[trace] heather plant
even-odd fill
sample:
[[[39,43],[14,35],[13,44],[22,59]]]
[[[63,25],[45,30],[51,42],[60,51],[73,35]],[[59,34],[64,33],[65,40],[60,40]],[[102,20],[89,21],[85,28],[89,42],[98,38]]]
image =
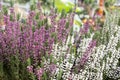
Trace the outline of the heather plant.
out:
[[[51,8],[50,12],[44,12],[42,7],[40,3],[37,3],[37,5],[32,5],[28,15],[27,18],[23,18],[23,19],[20,18],[20,14],[16,14],[13,7],[10,7],[10,14],[8,14],[7,8],[3,7],[1,10],[3,16],[1,16],[5,25],[5,28],[0,30],[0,79],[3,80],[105,80],[112,79],[110,80],[119,79],[120,77],[120,59],[119,55],[120,51],[119,46],[120,48],[120,34],[119,23],[120,15],[119,17],[120,12],[118,10],[114,10],[106,13],[106,19],[104,25],[98,29],[94,30],[89,20],[81,26],[79,31],[78,32],[74,31],[73,27],[74,23],[75,10],[76,8],[71,11],[71,13],[66,13],[63,9],[61,13],[58,13],[57,9]]]
[[[68,15],[63,13],[62,12],[60,16],[53,8],[51,11],[52,14],[46,14],[42,13],[40,4],[36,5],[37,9],[31,9],[31,11],[29,13],[28,18],[23,21],[22,22],[19,18],[19,15],[16,15],[13,8],[11,6],[10,11],[10,15],[6,13],[7,14],[3,14],[4,17],[5,29],[0,31],[0,59],[1,73],[0,78],[6,80],[20,80],[18,79],[26,80],[24,79],[30,80],[34,80],[39,79],[37,80],[46,79],[50,79],[50,77],[49,75],[54,71],[54,67],[56,67],[55,61],[54,58],[52,59],[53,54],[52,56],[53,45],[57,44],[58,43],[60,45],[66,41],[67,37],[70,33],[69,33],[72,28],[72,25],[73,21],[71,22],[70,20],[75,16],[71,14],[70,18],[68,18]]]
[[[62,75],[63,73],[62,79],[64,80],[68,79],[73,80],[79,80],[77,79],[84,80],[88,80],[86,79],[95,80],[118,80],[120,77],[119,59],[119,41],[120,37],[119,30],[119,18],[120,18],[118,10],[113,10],[115,11],[109,12],[106,15],[106,20],[104,25],[102,29],[93,33],[86,32],[90,34],[90,36],[80,37],[82,38],[80,42],[79,46],[77,50],[77,53],[74,49],[76,48],[72,47],[73,51],[74,52],[70,51],[74,54],[67,54],[65,60],[64,58],[62,65],[61,63],[62,72],[63,70]],[[92,40],[94,45],[93,44],[91,48],[90,46],[91,40]],[[92,48],[92,55],[89,49]],[[95,41],[95,44],[93,40],[96,40],[97,42],[97,44]],[[77,57],[74,55],[76,52],[77,56]],[[84,66],[82,65],[83,63],[84,65]],[[72,69],[72,73],[71,71]],[[109,17],[110,16],[112,17]],[[96,47],[95,45],[96,44]]]
[[[119,65],[120,61],[119,56],[119,41],[120,37],[119,30],[119,17],[120,19],[119,12],[118,10],[113,10],[111,14],[111,12],[106,13],[106,18],[105,22],[103,26],[104,27],[99,30],[90,32],[92,31],[91,30],[89,26],[88,28],[89,25],[84,25],[80,30],[79,35],[78,33],[68,37],[67,43],[62,47],[57,45],[55,46],[54,57],[58,59],[57,60],[59,67],[57,67],[56,73],[59,79],[66,80],[88,80],[86,79],[95,80],[118,80],[120,77],[120,70]],[[60,60],[62,61],[60,62],[58,62]],[[54,79],[56,80],[56,76]],[[60,75],[60,79],[59,77]]]

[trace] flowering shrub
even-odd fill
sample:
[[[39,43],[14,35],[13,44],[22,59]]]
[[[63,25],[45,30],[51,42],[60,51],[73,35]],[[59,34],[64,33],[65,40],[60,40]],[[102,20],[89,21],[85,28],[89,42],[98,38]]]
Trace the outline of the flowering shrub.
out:
[[[49,71],[53,73],[54,69],[51,69],[56,66],[52,60],[49,64],[45,65],[43,60],[44,57],[46,61],[47,60],[52,57],[53,44],[54,46],[57,42],[60,45],[66,41],[67,37],[70,33],[69,33],[72,28],[72,24],[71,26],[70,24],[74,23],[70,21],[71,19],[74,15],[72,14],[71,13],[70,18],[67,18],[68,15],[64,16],[66,14],[56,15],[59,14],[54,11],[56,10],[51,10],[51,13],[53,14],[48,15],[44,15],[41,11],[39,4],[38,6],[39,11],[30,11],[27,19],[23,22],[20,21],[19,16],[16,15],[13,8],[10,8],[10,15],[7,14],[7,12],[4,16],[5,29],[0,31],[0,45],[1,67],[2,65],[5,69],[7,68],[11,71],[14,71],[14,73],[12,73],[8,74],[9,71],[5,73],[4,72],[6,71],[3,71],[3,76],[1,75],[2,79],[4,76],[5,75],[9,75],[4,78],[5,79],[9,79],[11,75],[12,76],[11,78],[12,80],[21,79],[19,78],[26,75],[24,74],[28,74],[29,71],[30,75],[23,77],[23,80],[28,78],[27,77],[32,75],[32,78],[29,79],[36,79],[41,80],[41,78],[43,74],[43,72],[47,72],[45,73],[46,75]],[[19,70],[22,68],[26,68],[25,73],[24,70]],[[14,68],[19,68],[14,70]],[[62,18],[59,18],[60,16]],[[22,65],[22,66],[19,65],[23,64]],[[59,19],[57,20],[58,17]],[[5,65],[6,67],[4,67]],[[69,23],[70,22],[72,23]]]
[[[69,79],[72,80],[89,80],[87,79],[94,80],[116,80],[120,78],[120,76],[119,59],[120,59],[119,52],[120,54],[119,49],[120,46],[119,41],[120,37],[119,25],[118,26],[120,16],[119,15],[120,13],[115,10],[111,13],[107,13],[106,20],[106,21],[103,27],[100,31],[97,31],[89,35],[92,35],[86,38],[85,36],[83,39],[82,39],[77,50],[77,57],[76,57],[73,55],[72,54],[67,57],[64,61],[66,61],[61,65],[64,66],[66,67],[62,68],[63,70],[63,80]],[[92,39],[96,39],[97,43],[95,48],[93,48],[92,54],[90,53],[86,53],[86,51],[90,48],[86,48],[88,47],[86,46],[90,46],[89,41],[90,43]],[[84,67],[82,66],[80,65],[83,65],[79,62],[83,61],[84,65]],[[74,69],[74,73],[73,70],[71,73],[71,69],[73,69]],[[69,61],[71,58],[71,62]],[[84,52],[85,54],[83,54]],[[85,57],[83,56],[85,55]],[[89,59],[88,57],[89,55]],[[86,61],[87,59],[87,63]],[[77,70],[76,68],[77,66]],[[82,69],[80,68],[82,67]],[[109,17],[110,16],[112,17]],[[73,67],[74,66],[76,67]]]
[[[62,13],[57,13],[56,9],[51,9],[50,13],[49,14],[45,13],[43,13],[40,3],[38,3],[35,7],[37,8],[31,8],[31,10],[26,18],[21,19],[19,14],[16,14],[13,8],[11,6],[10,10],[10,14],[9,15],[5,9],[4,11],[1,7],[2,16],[4,24],[4,28],[0,29],[0,79],[3,80],[103,80],[112,79],[112,80],[120,78],[120,68],[119,70],[120,62],[120,57],[119,55],[120,51],[119,46],[120,48],[120,28],[119,23],[120,15],[119,17],[120,12],[119,12],[115,10],[106,14],[106,20],[103,26],[99,29],[94,30],[90,27],[92,26],[90,22],[88,21],[82,25],[79,32],[77,32],[73,31],[73,27],[74,17],[75,14],[74,9],[71,13],[67,14],[63,11]],[[3,27],[3,25],[0,26]]]

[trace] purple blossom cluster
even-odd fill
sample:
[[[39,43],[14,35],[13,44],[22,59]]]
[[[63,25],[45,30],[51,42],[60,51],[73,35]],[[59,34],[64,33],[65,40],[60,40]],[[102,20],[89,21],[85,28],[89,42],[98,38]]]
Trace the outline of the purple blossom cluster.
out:
[[[59,43],[62,44],[61,42],[65,42],[69,34],[70,30],[72,27],[68,22],[71,20],[72,19],[66,18],[68,17],[60,18],[59,17],[58,13],[56,13],[48,15],[43,14],[41,11],[37,12],[33,11],[30,11],[28,16],[24,23],[17,19],[17,16],[16,16],[13,8],[10,8],[10,15],[4,15],[5,30],[0,30],[0,58],[1,62],[5,62],[8,58],[10,62],[10,57],[13,56],[18,56],[18,58],[21,62],[25,63],[29,58],[31,61],[31,66],[27,66],[26,69],[27,67],[28,72],[33,73],[38,77],[38,80],[41,80],[41,77],[43,73],[44,69],[45,68],[41,68],[36,71],[37,67],[41,65],[42,61],[42,57],[46,57],[46,55],[51,55],[52,53],[53,48],[53,44]],[[49,70],[52,74],[53,73],[56,67],[56,65],[51,63],[47,66],[49,66]],[[11,16],[14,17],[14,20],[11,20]],[[48,19],[50,19],[50,23],[49,24]],[[40,8],[40,4],[37,6]],[[59,20],[56,20],[57,17]],[[41,9],[37,9],[40,10],[42,10]],[[71,24],[73,23],[72,21]],[[37,17],[39,18],[36,18]]]
[[[90,26],[89,22],[85,22],[87,23],[84,23],[83,28],[80,29],[80,33],[83,34],[89,33],[88,32],[88,31],[90,27]]]
[[[81,58],[79,63],[81,64],[79,65],[83,65],[81,66],[85,65],[85,64],[88,60],[93,49],[96,45],[96,40],[92,40],[89,44],[89,45],[86,50],[85,52]]]
[[[27,66],[27,71],[28,69],[29,73],[33,73],[33,66]]]
[[[27,21],[28,22],[23,25],[21,24],[24,24],[19,21],[15,20],[16,21],[11,21],[10,19],[10,15],[4,15],[4,22],[6,26],[5,25],[5,30],[0,32],[1,40],[0,38],[1,42],[2,51],[1,53],[9,53],[16,54],[18,52],[19,54],[23,54],[25,53],[27,58],[29,56],[33,54],[35,55],[33,56],[37,56],[41,53],[47,53],[45,52],[51,53],[52,47],[52,46],[54,43],[55,38],[53,36],[52,38],[52,33],[55,33],[56,35],[55,37],[60,41],[64,40],[64,38],[65,40],[68,34],[68,29],[66,29],[66,24],[69,20],[66,19],[68,18],[63,19],[63,18],[57,21],[54,19],[57,17],[51,18],[49,19],[51,19],[51,23],[56,23],[56,27],[51,24],[52,26],[51,26],[47,29],[46,30],[47,23],[39,28],[37,27],[39,27],[37,22],[41,20],[35,20],[35,18],[34,18],[36,14],[34,11],[30,11]],[[10,8],[11,13],[15,12],[14,11],[13,8]],[[13,50],[14,50],[16,51],[13,52]],[[49,18],[49,17],[50,16],[46,17]],[[32,30],[35,29],[35,31]],[[9,50],[10,50],[11,50],[10,53]],[[41,17],[41,14],[40,15]],[[8,52],[7,51],[8,49]]]
[[[75,70],[75,71],[79,72],[80,70],[84,68],[84,66],[88,60],[94,47],[96,46],[96,40],[92,40],[89,44],[86,50],[80,59],[77,63],[77,64],[72,67],[72,72],[74,68]]]
[[[40,70],[39,68],[36,72],[37,78],[39,80],[41,80],[41,76],[42,76],[44,71],[43,70],[41,67]]]

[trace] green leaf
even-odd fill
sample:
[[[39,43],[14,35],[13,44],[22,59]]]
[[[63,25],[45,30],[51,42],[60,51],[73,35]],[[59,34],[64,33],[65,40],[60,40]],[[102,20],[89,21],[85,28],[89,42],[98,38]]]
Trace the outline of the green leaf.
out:
[[[10,0],[10,6],[13,7],[14,3],[14,1],[12,0]]]
[[[73,34],[73,28],[71,28],[70,33],[71,37]]]
[[[57,64],[57,60],[55,58],[53,62],[55,64]]]
[[[120,19],[119,17],[118,25],[120,26]]]
[[[35,26],[32,26],[32,31],[35,32]]]
[[[31,5],[30,8],[31,11],[36,9],[36,6],[35,5]]]
[[[17,21],[21,20],[20,19],[20,14],[17,14]]]
[[[117,51],[120,47],[120,40],[119,40],[116,47]]]
[[[80,21],[76,20],[74,20],[74,23],[77,25],[81,26],[82,25]]]
[[[13,17],[14,16],[10,15],[10,21],[13,21]]]
[[[77,7],[75,12],[77,13],[81,13],[83,11],[78,7]]]
[[[51,55],[50,53],[50,63],[52,63],[53,57],[52,53]]]
[[[37,13],[35,17],[36,20],[40,19],[39,18],[39,14],[41,13]]]
[[[2,8],[4,14],[7,15],[8,14],[8,10],[6,6],[3,6],[3,10]]]
[[[66,27],[67,30],[69,27],[69,22],[67,22],[65,27]]]
[[[43,73],[43,77],[44,79],[42,80],[47,80],[48,78],[47,77],[47,73],[45,72]]]
[[[112,52],[109,52],[108,55],[110,59],[112,56]]]
[[[67,12],[74,7],[74,4],[70,3],[71,2],[65,3],[60,0],[58,0],[55,2],[55,6],[58,10],[60,13],[64,8],[65,12]]]
[[[63,71],[61,69],[57,75],[57,80],[61,80],[62,78]]]
[[[27,60],[27,64],[30,65],[31,65],[31,59],[29,57]]]

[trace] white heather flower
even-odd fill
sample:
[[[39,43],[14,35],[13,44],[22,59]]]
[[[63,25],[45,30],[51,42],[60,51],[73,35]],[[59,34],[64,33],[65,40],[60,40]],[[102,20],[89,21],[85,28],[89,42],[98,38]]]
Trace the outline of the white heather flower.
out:
[[[0,28],[1,30],[5,30],[5,26],[7,25],[0,25]]]

